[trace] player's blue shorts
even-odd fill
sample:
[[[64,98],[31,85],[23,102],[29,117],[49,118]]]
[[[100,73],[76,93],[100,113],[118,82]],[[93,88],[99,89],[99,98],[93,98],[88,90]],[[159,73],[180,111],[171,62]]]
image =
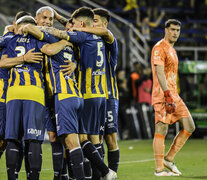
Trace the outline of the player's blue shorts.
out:
[[[84,99],[84,105],[83,116],[84,126],[86,130],[88,135],[99,135],[103,133],[104,129],[105,120],[106,114],[106,98],[101,97],[99,98]]]
[[[46,123],[46,127],[47,131],[57,132],[56,127],[56,120],[55,115],[52,109],[50,109],[55,107],[50,106],[46,106],[45,110],[46,109],[45,113]]]
[[[45,106],[37,102],[30,100],[12,100],[6,103],[6,118],[7,116],[6,122],[5,139],[21,139],[23,136],[25,140],[40,140],[40,141],[44,140],[45,126]]]
[[[114,133],[118,131],[118,115],[119,101],[116,99],[107,99],[107,108],[106,115],[105,130],[104,134],[110,134]]]
[[[56,94],[55,97],[55,112],[57,127],[57,132],[58,136],[65,134],[69,134],[74,133],[78,134],[80,132],[85,134],[86,133],[84,129],[82,119],[83,103],[83,99],[78,97],[70,97],[70,95],[66,94]]]
[[[2,102],[0,102],[0,139],[4,139],[5,131],[6,117],[6,104]]]

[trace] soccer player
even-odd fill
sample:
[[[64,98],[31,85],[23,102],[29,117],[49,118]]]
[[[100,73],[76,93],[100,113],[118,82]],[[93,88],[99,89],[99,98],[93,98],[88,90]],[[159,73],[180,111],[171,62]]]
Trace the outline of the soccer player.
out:
[[[19,152],[19,157],[18,162],[16,166],[15,175],[16,175],[16,179],[18,179],[18,174],[21,168],[22,162],[25,153],[25,167],[27,175],[29,174],[28,159],[27,155],[28,153],[28,143],[29,142],[25,141],[25,146],[23,142],[22,141],[22,146],[23,144],[25,148],[22,147]],[[15,21],[14,20],[13,25],[9,25],[5,27],[5,29],[4,33],[7,39],[10,39],[16,32],[16,23],[14,22],[18,21],[16,20],[22,17],[27,15],[31,15],[31,13],[23,11],[19,11],[16,15],[15,17]],[[8,81],[7,83],[6,76],[8,80],[8,70],[5,69],[1,71],[5,73],[4,78],[5,82],[4,80],[4,90],[3,94],[6,94],[6,89],[8,88],[5,88],[8,83]],[[25,56],[27,56],[27,54],[33,55],[33,54],[37,54],[38,55],[37,53],[29,51]],[[5,65],[4,64],[4,61],[1,61],[1,66]],[[12,63],[16,62],[12,60]],[[5,62],[8,63],[8,61]],[[32,56],[34,57],[36,56]],[[34,58],[33,60],[35,60]],[[3,116],[3,113],[2,114]],[[4,129],[5,131],[5,128]]]
[[[57,43],[51,44],[44,43],[35,39],[30,35],[16,35],[7,43],[7,50],[8,58],[4,61],[9,63],[4,65],[7,67],[10,66],[9,60],[17,56],[19,57],[16,59],[22,59],[22,63],[11,68],[8,88],[6,100],[6,114],[7,118],[6,125],[5,137],[8,141],[6,152],[6,161],[7,167],[8,179],[15,179],[15,175],[14,173],[18,157],[21,137],[24,136],[24,140],[29,140],[29,151],[28,155],[30,170],[30,180],[39,179],[39,173],[41,169],[41,164],[42,160],[41,153],[41,144],[44,138],[45,122],[44,118],[45,106],[44,107],[45,102],[43,86],[42,67],[42,62],[37,62],[36,60],[32,63],[28,63],[24,60],[26,60],[25,53],[29,51],[29,50],[39,52],[41,51],[49,55],[53,55],[61,51],[64,47],[68,45],[68,41],[61,41]],[[16,21],[17,29],[21,27],[21,25],[30,23],[35,24],[34,18],[30,16],[23,16]],[[43,57],[39,55],[39,59]]]
[[[68,67],[65,61],[69,61],[73,72],[76,67],[76,63],[74,63],[74,54],[72,48],[68,46],[63,50],[56,55],[51,57],[52,61],[51,62],[51,67],[54,81],[53,92],[55,100],[55,111],[57,127],[57,135],[62,137],[67,147],[70,151],[70,157],[72,164],[73,178],[80,180],[84,179],[83,156],[78,137],[79,130],[79,126],[82,126],[83,122],[82,121],[82,115],[83,101],[81,92],[79,91],[77,87],[74,73],[67,74],[68,72],[64,73],[65,69],[59,67]],[[43,37],[41,31],[37,28],[31,25],[24,27],[24,33],[31,33],[39,38]],[[42,39],[48,42],[57,42],[58,39],[50,35],[48,39],[46,34]]]
[[[79,80],[79,84],[78,85],[83,95],[84,101],[84,107],[83,114],[84,126],[85,130],[80,131],[79,137],[84,154],[91,162],[95,164],[99,170],[106,179],[111,179],[116,178],[116,173],[108,168],[102,160],[100,155],[92,143],[95,145],[100,143],[99,139],[100,129],[101,126],[104,126],[105,118],[106,97],[105,90],[106,83],[105,80],[105,45],[103,40],[98,36],[89,33],[81,32],[66,32],[62,31],[52,28],[45,28],[46,31],[52,34],[61,39],[67,39],[75,45],[80,49]],[[74,12],[72,16],[74,27],[92,27],[94,14],[90,8],[83,7],[78,9]],[[88,139],[88,134],[91,141],[91,143]]]
[[[62,169],[63,165],[62,164],[63,160],[62,160],[64,152],[64,151],[62,143],[57,140],[56,121],[54,113],[54,107],[53,92],[52,87],[54,86],[54,82],[52,85],[53,79],[54,78],[51,79],[52,75],[53,75],[50,67],[51,65],[50,61],[51,57],[45,56],[45,70],[46,94],[46,117],[47,121],[46,126],[50,141],[52,149],[53,168],[54,170],[54,178],[59,178],[60,174],[62,177],[62,179],[67,180],[67,174],[66,169]],[[53,9],[48,6],[44,6],[37,10],[35,19],[38,26],[52,27],[53,26],[54,18],[54,13]],[[63,171],[60,173],[61,169]]]
[[[109,168],[116,172],[117,172],[119,160],[119,148],[117,143],[118,119],[118,91],[116,79],[115,75],[115,71],[117,63],[118,44],[116,39],[112,34],[107,28],[108,24],[110,20],[110,15],[108,11],[104,9],[100,8],[98,8],[93,10],[94,14],[94,19],[93,26],[95,27],[89,28],[91,27],[85,28],[86,27],[80,28],[71,28],[74,30],[82,31],[102,36],[105,42],[106,46],[106,67],[107,87],[106,91],[107,97],[107,110],[105,128],[104,135],[105,133],[105,138],[108,149],[108,158]],[[101,148],[97,147],[97,150]]]
[[[165,34],[164,39],[160,40],[152,49],[151,62],[153,77],[152,106],[153,105],[155,112],[155,132],[153,144],[154,156],[155,154],[156,167],[155,176],[177,176],[181,175],[181,173],[176,166],[174,162],[174,158],[177,153],[183,146],[191,135],[195,129],[195,126],[192,118],[186,106],[183,101],[178,94],[176,81],[177,77],[178,65],[178,58],[175,49],[173,48],[174,44],[177,40],[180,34],[181,23],[177,20],[173,19],[170,19],[165,22]],[[178,121],[183,127],[181,131],[177,134],[167,154],[164,157],[165,148],[164,141],[168,130],[168,126]],[[164,171],[164,166],[168,168],[172,172]]]

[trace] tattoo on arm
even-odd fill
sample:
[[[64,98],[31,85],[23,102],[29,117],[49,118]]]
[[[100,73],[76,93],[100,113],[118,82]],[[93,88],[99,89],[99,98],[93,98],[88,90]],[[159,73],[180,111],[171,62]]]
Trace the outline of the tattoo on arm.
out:
[[[67,32],[65,31],[59,30],[55,28],[49,27],[44,27],[42,30],[45,32],[49,33],[56,37],[60,39],[64,39],[67,40],[68,36]]]

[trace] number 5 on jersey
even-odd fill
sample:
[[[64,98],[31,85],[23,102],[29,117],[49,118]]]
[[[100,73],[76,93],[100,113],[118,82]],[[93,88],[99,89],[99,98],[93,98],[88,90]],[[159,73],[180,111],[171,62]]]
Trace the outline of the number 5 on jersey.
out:
[[[101,67],[103,65],[104,59],[103,53],[101,49],[103,46],[103,42],[97,42],[97,56],[100,56],[100,60],[98,60],[96,61],[96,65],[97,67]]]

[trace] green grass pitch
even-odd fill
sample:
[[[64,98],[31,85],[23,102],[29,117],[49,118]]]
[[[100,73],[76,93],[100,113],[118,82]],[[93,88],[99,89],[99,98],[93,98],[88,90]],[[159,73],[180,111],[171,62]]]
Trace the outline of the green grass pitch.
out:
[[[169,180],[173,179],[178,180],[191,180],[207,179],[207,140],[190,139],[185,145],[181,151],[176,155],[175,161],[179,169],[183,174],[181,177],[154,177],[155,164],[153,155],[152,144],[152,140],[139,140],[119,141],[120,153],[120,162],[117,180],[160,180],[165,179]],[[51,148],[49,144],[43,144],[43,162],[40,180],[52,180],[53,178]],[[5,156],[3,155],[0,161],[0,180],[6,180],[7,178],[5,163]],[[25,178],[24,164],[18,178],[21,180],[27,179]],[[167,151],[172,141],[173,140],[167,140],[165,144],[166,146],[166,151]]]

